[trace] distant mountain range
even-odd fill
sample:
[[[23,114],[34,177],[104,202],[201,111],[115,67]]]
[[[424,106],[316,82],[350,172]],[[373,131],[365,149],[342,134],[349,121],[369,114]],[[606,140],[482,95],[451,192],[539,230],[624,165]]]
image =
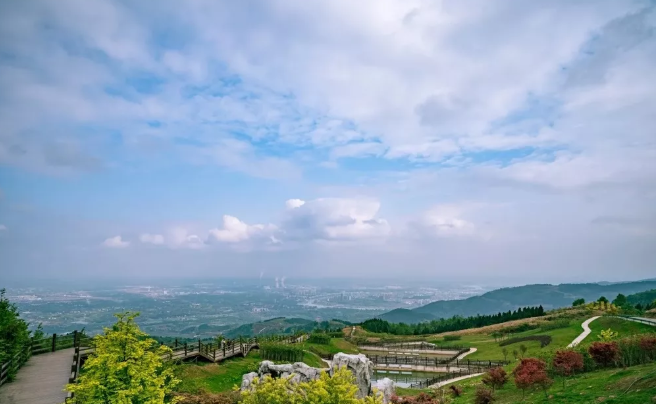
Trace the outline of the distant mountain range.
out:
[[[588,301],[596,300],[602,295],[612,301],[619,293],[626,295],[645,291],[656,288],[656,280],[619,283],[605,283],[565,284],[555,285],[541,284],[504,288],[491,291],[482,295],[459,300],[436,301],[423,306],[412,309],[396,309],[376,317],[387,321],[397,323],[402,322],[410,324],[442,318],[447,318],[456,315],[466,316],[490,314],[516,309],[520,307],[542,305],[546,310],[570,306],[575,299],[582,298]]]

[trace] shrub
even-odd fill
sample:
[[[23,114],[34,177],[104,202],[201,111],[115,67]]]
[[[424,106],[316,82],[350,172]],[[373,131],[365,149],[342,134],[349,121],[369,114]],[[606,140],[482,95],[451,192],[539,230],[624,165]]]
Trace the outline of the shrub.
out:
[[[563,389],[565,386],[565,378],[570,376],[584,368],[584,358],[581,354],[571,350],[561,350],[556,352],[553,362],[554,371],[563,377]]]
[[[552,337],[548,335],[531,335],[533,336],[517,337],[508,339],[499,343],[499,346],[505,346],[516,343],[520,342],[529,341],[539,341],[542,348],[550,344],[552,340]],[[523,349],[521,353],[526,353]],[[520,348],[521,350],[521,345]]]
[[[489,404],[493,403],[496,399],[492,390],[486,388],[480,385],[475,392],[475,396],[474,403],[477,404]]]
[[[317,333],[314,333],[309,336],[308,341],[308,342],[313,343],[325,345],[329,345],[331,341],[331,339],[330,335]]]
[[[618,337],[618,333],[613,331],[610,328],[606,330],[602,330],[598,336],[598,339],[602,341],[608,342],[613,340],[617,338]]]
[[[573,307],[575,307],[580,306],[585,304],[585,300],[582,298],[578,298],[580,299],[576,299],[573,303]]]
[[[515,368],[514,373],[516,386],[523,391],[523,395],[526,389],[534,387],[540,387],[544,392],[546,397],[547,395],[546,391],[553,382],[548,376],[546,370],[546,364],[544,361],[534,358],[522,359],[521,363]]]
[[[301,346],[293,344],[271,343],[264,343],[260,345],[260,353],[263,359],[273,361],[296,362],[302,361],[304,352]]]
[[[462,395],[462,388],[456,385],[451,385],[449,388],[449,389],[451,393],[454,398],[459,397]]]
[[[456,341],[461,339],[461,336],[459,335],[445,335],[443,338],[444,341],[447,342],[452,341]]]
[[[619,351],[618,346],[616,342],[593,342],[588,349],[590,355],[598,365],[603,366],[609,366],[617,360]]]
[[[649,336],[644,336],[640,338],[639,344],[641,348],[646,355],[650,359],[656,359],[656,336],[648,335]]]
[[[442,401],[435,397],[424,392],[420,392],[417,396],[411,397],[412,396],[406,397],[400,397],[393,395],[389,401],[393,404],[442,404]]]
[[[482,378],[482,382],[486,385],[490,386],[494,390],[498,389],[503,387],[508,380],[508,376],[505,370],[500,367],[495,367],[497,368],[492,368],[487,371]]]
[[[257,379],[253,382],[253,389],[241,392],[241,404],[281,404],[298,403],[331,404],[337,403],[350,404],[382,404],[382,398],[380,394],[362,399],[356,397],[358,389],[354,382],[354,376],[348,369],[343,368],[336,371],[332,377],[323,371],[319,379],[301,383],[295,383],[289,378],[272,379],[271,377],[266,377],[261,380]]]

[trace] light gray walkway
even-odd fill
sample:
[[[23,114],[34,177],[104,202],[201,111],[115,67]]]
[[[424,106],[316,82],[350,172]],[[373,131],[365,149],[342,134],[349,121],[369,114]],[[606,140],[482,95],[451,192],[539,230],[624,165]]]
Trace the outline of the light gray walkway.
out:
[[[576,337],[572,343],[568,345],[568,349],[576,346],[581,342],[591,333],[591,329],[589,328],[589,324],[593,321],[599,318],[601,316],[596,316],[587,320],[582,323],[582,327],[584,331],[577,337]]]
[[[52,353],[43,354],[31,357],[25,365],[19,369],[17,376],[15,380],[0,387],[0,404],[63,404],[68,394],[63,390],[68,382],[71,372],[71,365],[73,361],[74,349],[70,348]]]
[[[436,389],[452,383],[483,375],[485,373],[474,373],[476,374],[472,374],[458,377],[434,384],[430,386],[429,387],[429,388]]]

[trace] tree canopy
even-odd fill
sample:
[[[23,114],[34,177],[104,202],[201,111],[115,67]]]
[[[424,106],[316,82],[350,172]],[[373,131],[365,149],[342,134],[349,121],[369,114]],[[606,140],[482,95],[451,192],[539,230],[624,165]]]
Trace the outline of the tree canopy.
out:
[[[93,343],[95,350],[84,365],[84,370],[78,379],[78,383],[68,385],[67,390],[74,393],[73,403],[94,404],[159,404],[174,403],[176,399],[171,396],[173,389],[179,382],[174,376],[172,368],[163,359],[172,352],[168,347],[159,345],[156,341],[140,330],[134,320],[139,314],[126,312],[114,315],[119,319],[111,328],[105,328],[104,334],[94,337]]]
[[[362,327],[366,330],[371,332],[395,334],[396,335],[421,335],[439,333],[474,328],[503,323],[508,321],[544,315],[544,310],[542,306],[532,307],[519,308],[515,311],[502,312],[490,315],[482,315],[467,317],[454,316],[448,319],[442,319],[416,324],[393,323],[380,319],[370,319],[362,323]]]

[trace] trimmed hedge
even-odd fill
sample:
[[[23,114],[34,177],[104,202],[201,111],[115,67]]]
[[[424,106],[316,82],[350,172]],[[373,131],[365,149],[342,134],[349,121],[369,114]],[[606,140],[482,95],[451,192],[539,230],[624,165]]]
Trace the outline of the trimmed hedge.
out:
[[[270,343],[264,343],[260,345],[260,355],[265,360],[289,362],[298,362],[302,361],[304,352],[301,346],[292,344]]]
[[[309,343],[313,343],[325,345],[329,345],[331,341],[331,336],[326,334],[314,333],[309,336],[308,341]]]
[[[550,344],[552,340],[552,337],[548,335],[532,335],[534,336],[517,337],[505,340],[499,343],[499,346],[505,346],[520,342],[529,341],[539,341],[542,348]]]

